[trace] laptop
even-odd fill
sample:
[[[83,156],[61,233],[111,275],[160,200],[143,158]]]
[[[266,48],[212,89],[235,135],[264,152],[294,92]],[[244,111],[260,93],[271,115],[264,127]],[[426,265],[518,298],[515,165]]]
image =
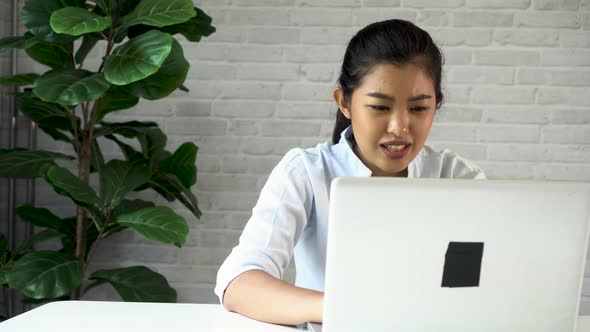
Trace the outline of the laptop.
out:
[[[332,183],[331,190],[323,324],[308,324],[309,330],[327,332],[368,331],[431,331],[574,332],[576,327],[588,240],[590,217],[590,183],[522,181],[378,178],[338,178]]]

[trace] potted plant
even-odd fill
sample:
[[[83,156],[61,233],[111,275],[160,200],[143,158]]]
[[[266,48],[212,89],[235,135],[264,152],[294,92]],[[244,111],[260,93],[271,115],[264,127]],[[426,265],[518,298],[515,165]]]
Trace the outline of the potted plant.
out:
[[[181,35],[193,43],[215,31],[210,17],[188,0],[26,0],[21,12],[22,23],[28,30],[24,35],[0,39],[0,53],[13,48],[23,49],[30,58],[51,68],[43,74],[32,73],[0,78],[0,84],[21,87],[15,96],[19,110],[53,139],[70,143],[74,152],[70,154],[24,149],[0,150],[0,177],[26,179],[41,178],[53,188],[56,194],[68,197],[77,206],[75,216],[60,218],[46,208],[29,205],[17,207],[16,212],[20,219],[42,230],[13,250],[9,250],[5,236],[0,234],[0,284],[17,289],[31,299],[80,298],[82,281],[89,280],[94,284],[110,283],[124,301],[176,302],[177,294],[164,277],[144,266],[97,270],[90,274],[86,270],[94,254],[97,243],[114,233],[129,228],[153,240],[180,246],[185,242],[188,231],[187,222],[170,208],[142,200],[125,198],[132,192],[154,190],[169,201],[178,200],[197,218],[201,215],[196,198],[190,189],[196,182],[196,145],[186,142],[173,152],[165,150],[167,137],[154,122],[111,122],[106,120],[109,113],[133,107],[142,98],[149,100],[164,98],[177,89],[189,91],[183,86],[189,67],[181,45],[173,36]],[[107,139],[117,143],[122,153],[122,158],[104,162],[98,139]],[[84,62],[88,54],[100,42],[107,47],[98,71],[88,70]],[[33,249],[35,243],[58,238],[61,249],[53,251],[37,251]],[[96,172],[99,184],[93,187],[88,180]],[[128,139],[137,140],[139,149],[128,143]]]

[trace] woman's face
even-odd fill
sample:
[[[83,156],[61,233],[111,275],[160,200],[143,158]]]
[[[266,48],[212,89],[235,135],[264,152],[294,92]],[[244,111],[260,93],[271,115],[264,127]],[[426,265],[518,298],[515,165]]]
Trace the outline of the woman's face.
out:
[[[424,146],[432,125],[436,109],[436,98],[433,81],[420,66],[411,63],[403,66],[398,66],[390,64],[376,64],[363,79],[360,86],[354,91],[350,100],[346,103],[341,89],[335,89],[334,97],[342,113],[351,120],[356,143],[355,152],[362,161],[372,172],[372,176],[407,176],[407,167]]]

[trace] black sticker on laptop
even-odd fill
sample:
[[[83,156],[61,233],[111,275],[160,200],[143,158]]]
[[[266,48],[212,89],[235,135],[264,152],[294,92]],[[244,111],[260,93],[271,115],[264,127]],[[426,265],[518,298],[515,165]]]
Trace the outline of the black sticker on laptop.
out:
[[[442,287],[479,287],[482,259],[484,246],[484,242],[450,242],[445,257],[445,261],[442,282]]]

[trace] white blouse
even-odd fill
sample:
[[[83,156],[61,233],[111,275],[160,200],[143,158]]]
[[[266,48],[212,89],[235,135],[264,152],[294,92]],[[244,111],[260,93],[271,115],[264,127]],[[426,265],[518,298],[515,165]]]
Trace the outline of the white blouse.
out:
[[[353,152],[352,131],[350,127],[344,131],[338,144],[322,143],[313,148],[305,149],[296,148],[289,151],[272,171],[260,194],[259,200],[252,210],[252,215],[245,227],[239,241],[218,271],[215,293],[223,302],[223,294],[230,282],[243,272],[254,269],[262,270],[280,280],[293,254],[294,255],[296,270],[296,286],[319,291],[324,291],[324,285],[330,185],[333,179],[340,176],[371,176],[371,172]],[[461,178],[486,179],[483,171],[471,162],[446,149],[438,152],[425,145],[422,150],[408,166],[408,178]]]

